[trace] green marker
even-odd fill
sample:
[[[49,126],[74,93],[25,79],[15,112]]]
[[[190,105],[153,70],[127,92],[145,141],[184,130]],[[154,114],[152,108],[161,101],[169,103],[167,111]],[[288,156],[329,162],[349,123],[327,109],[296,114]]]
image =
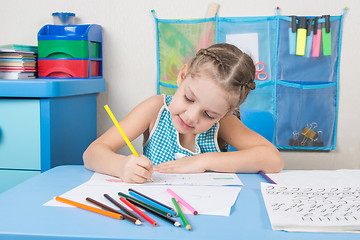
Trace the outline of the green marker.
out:
[[[325,28],[322,28],[322,36],[323,54],[324,56],[328,56],[331,55],[331,36],[330,19],[330,15],[326,15],[322,16],[325,18]]]

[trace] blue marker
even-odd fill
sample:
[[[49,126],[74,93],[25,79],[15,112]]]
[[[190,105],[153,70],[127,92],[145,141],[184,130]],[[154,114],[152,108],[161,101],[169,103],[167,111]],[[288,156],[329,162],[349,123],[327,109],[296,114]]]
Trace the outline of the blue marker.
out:
[[[303,56],[308,57],[310,57],[312,48],[313,34],[313,27],[312,22],[315,20],[311,19],[308,19],[307,33],[306,42],[305,55]]]
[[[289,28],[289,54],[291,55],[295,55],[296,53],[296,40],[297,42],[296,36],[297,26],[296,21],[297,17],[295,16],[290,16],[291,18],[291,20]]]

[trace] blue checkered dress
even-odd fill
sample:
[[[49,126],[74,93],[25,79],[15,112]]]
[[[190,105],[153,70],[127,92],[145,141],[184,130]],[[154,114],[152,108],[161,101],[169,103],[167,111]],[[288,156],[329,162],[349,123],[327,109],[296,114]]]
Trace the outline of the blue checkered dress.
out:
[[[203,133],[197,134],[195,141],[195,153],[185,148],[180,145],[178,132],[174,128],[168,107],[173,97],[171,96],[164,95],[164,106],[160,109],[157,120],[146,143],[144,143],[143,154],[153,162],[154,166],[163,162],[175,160],[182,157],[191,156],[202,153],[211,152],[220,152],[220,150],[217,141],[217,136],[219,128],[219,122],[215,123],[209,130]],[[227,146],[224,149],[225,152],[227,150]]]

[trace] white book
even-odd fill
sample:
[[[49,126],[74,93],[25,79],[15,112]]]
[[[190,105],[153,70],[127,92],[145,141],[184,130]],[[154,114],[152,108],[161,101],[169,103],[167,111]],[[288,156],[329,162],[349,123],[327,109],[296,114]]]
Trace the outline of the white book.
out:
[[[35,73],[33,72],[0,72],[0,79],[20,79],[35,78]]]

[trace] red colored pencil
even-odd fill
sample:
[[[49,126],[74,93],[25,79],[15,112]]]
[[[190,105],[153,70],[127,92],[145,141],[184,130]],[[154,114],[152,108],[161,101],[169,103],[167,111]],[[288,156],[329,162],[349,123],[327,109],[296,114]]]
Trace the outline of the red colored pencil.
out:
[[[135,206],[123,197],[120,197],[120,200],[133,210],[147,221],[152,225],[155,227],[158,225],[156,221],[151,218]]]

